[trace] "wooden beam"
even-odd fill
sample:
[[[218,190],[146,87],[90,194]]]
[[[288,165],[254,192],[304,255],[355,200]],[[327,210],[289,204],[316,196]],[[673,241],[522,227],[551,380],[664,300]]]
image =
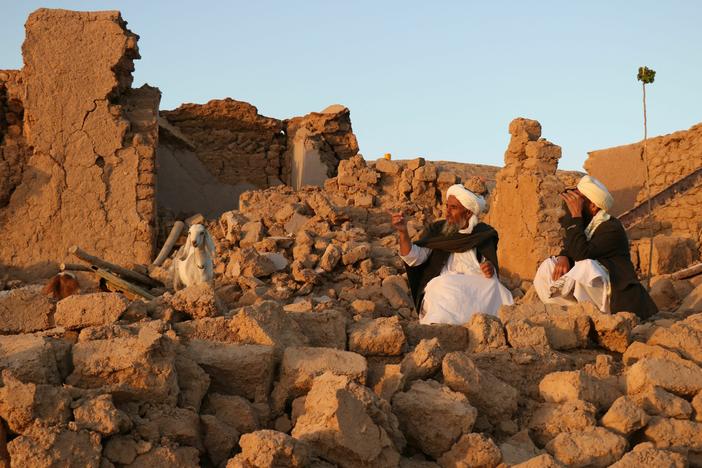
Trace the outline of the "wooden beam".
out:
[[[59,266],[60,271],[93,271],[90,267],[82,264],[70,263],[61,263]]]
[[[101,268],[96,268],[92,271],[100,278],[104,278],[107,283],[109,289],[115,292],[120,292],[132,300],[139,298],[140,299],[145,299],[149,301],[157,298],[147,291],[132,284]]]
[[[152,263],[154,266],[158,266],[162,265],[165,260],[171,252],[180,235],[182,231],[185,226],[185,222],[178,220],[174,225],[167,239],[157,257]]]
[[[163,284],[150,277],[129,269],[111,263],[90,254],[84,251],[77,246],[74,245],[69,248],[69,253],[90,264],[92,269],[95,270],[92,266],[105,270],[110,271],[128,280],[133,281],[152,287],[163,287]]]
[[[687,278],[698,275],[698,274],[702,274],[702,262],[671,274],[670,277],[673,279],[678,280]]]

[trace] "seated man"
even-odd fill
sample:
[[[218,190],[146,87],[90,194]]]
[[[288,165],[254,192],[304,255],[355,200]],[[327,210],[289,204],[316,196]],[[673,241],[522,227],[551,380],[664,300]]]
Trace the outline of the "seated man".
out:
[[[408,233],[403,213],[393,214],[392,222],[400,237],[400,255],[405,263],[413,299],[420,316],[420,323],[427,324],[436,323],[465,324],[474,313],[496,314],[501,305],[513,303],[512,294],[499,282],[497,274],[498,264],[496,251],[498,240],[498,233],[487,224],[479,223],[477,217],[486,205],[483,198],[476,195],[457,183],[447,190],[446,219],[431,224],[421,238],[413,244]]]
[[[628,238],[620,221],[607,213],[613,203],[613,198],[601,182],[591,176],[584,176],[579,182],[576,189],[567,191],[561,195],[567,205],[567,213],[563,220],[566,233],[563,252],[556,258],[552,257],[544,261],[539,267],[534,280],[534,287],[542,302],[566,305],[584,301],[594,303],[603,313],[614,313],[622,311],[633,312],[641,318],[646,318],[658,312],[655,304],[638,280],[630,255]]]

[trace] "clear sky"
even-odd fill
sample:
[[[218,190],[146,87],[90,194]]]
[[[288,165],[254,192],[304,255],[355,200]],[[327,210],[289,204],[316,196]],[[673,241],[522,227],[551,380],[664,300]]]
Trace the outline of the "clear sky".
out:
[[[348,105],[361,151],[368,160],[389,152],[397,159],[421,156],[430,159],[501,165],[508,140],[507,124],[517,115],[540,120],[544,137],[563,147],[562,169],[580,169],[588,151],[633,142],[643,138],[641,88],[636,79],[637,68],[643,64],[657,70],[656,82],[648,88],[649,136],[668,133],[702,122],[702,2],[696,0],[488,1],[365,0],[237,1],[111,1],[0,0],[0,68],[21,68],[21,46],[27,14],[39,7],[87,10],[119,9],[139,39],[142,60],[136,62],[135,86],[146,82],[162,89],[162,109],[172,109],[184,102],[204,103],[211,99],[228,97],[253,103],[262,115],[285,118],[320,110],[333,103]]]

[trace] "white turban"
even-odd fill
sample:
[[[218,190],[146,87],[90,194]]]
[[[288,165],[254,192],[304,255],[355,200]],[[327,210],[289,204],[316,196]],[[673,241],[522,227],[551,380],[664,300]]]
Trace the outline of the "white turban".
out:
[[[483,197],[475,194],[467,189],[462,184],[457,184],[450,186],[445,196],[447,198],[454,195],[463,206],[477,216],[484,210],[486,205]]]
[[[483,197],[475,194],[460,184],[450,186],[446,194],[446,199],[450,196],[455,196],[460,203],[467,209],[471,211],[472,215],[466,228],[460,232],[467,233],[471,233],[473,229],[478,222],[478,216],[486,207],[485,201]]]
[[[605,186],[598,180],[586,174],[577,184],[577,189],[589,200],[602,210],[606,211],[610,210],[614,202],[613,198]]]

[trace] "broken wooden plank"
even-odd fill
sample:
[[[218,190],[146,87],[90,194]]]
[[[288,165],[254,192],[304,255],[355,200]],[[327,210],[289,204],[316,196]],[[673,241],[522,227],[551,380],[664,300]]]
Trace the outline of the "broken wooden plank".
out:
[[[91,269],[97,276],[104,279],[108,285],[109,289],[115,292],[119,292],[125,295],[129,300],[140,299],[145,299],[149,302],[157,297],[145,290],[124,280],[121,278],[101,268],[95,266]]]
[[[82,250],[78,246],[74,245],[69,248],[69,253],[91,265],[115,273],[128,280],[133,281],[152,287],[163,287],[163,284],[147,276],[132,270],[116,265],[94,256]]]
[[[118,276],[113,274],[106,270],[104,270],[93,265],[91,269],[97,276],[104,279],[110,291],[118,292],[124,294],[127,298],[132,300],[137,299],[145,299],[149,301],[156,299],[156,296],[147,291],[124,280]]]

